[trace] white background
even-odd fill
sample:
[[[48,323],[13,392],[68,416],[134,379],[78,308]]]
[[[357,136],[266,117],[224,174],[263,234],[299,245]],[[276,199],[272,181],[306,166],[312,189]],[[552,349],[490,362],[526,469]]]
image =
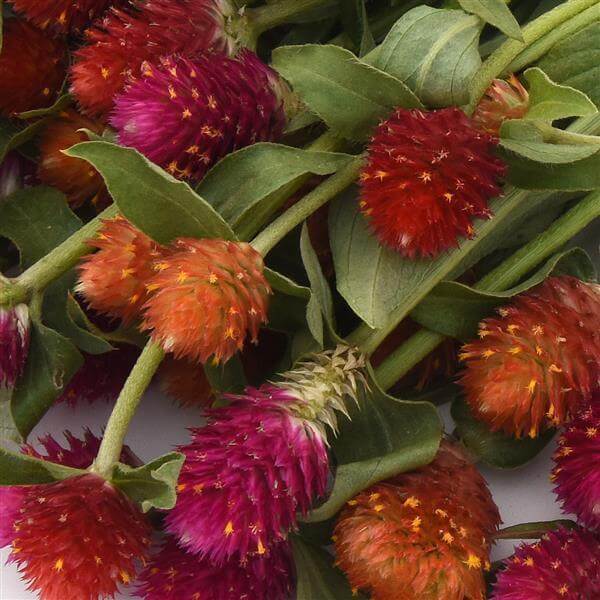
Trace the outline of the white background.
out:
[[[512,472],[481,468],[482,472],[488,482],[495,500],[500,510],[504,526],[527,522],[567,518],[556,503],[549,477],[552,466],[551,458],[555,445],[555,440],[528,465]],[[187,428],[201,424],[199,410],[177,408],[155,388],[150,388],[130,426],[126,442],[140,458],[146,461],[172,450],[175,445],[188,442]],[[65,406],[55,407],[48,413],[32,434],[31,440],[50,432],[59,438],[62,431],[67,429],[80,436],[83,427],[89,427],[98,436],[107,422],[110,411],[109,405],[103,404],[91,406],[85,404],[74,410]],[[13,565],[4,565],[8,553],[6,549],[1,551],[0,582],[0,600],[35,600],[37,596],[27,591]],[[600,237],[600,222],[595,222],[576,241],[591,254],[596,265],[600,267],[599,241]],[[496,545],[492,553],[492,561],[511,555],[515,542],[503,540]],[[447,414],[448,410],[445,406],[442,412],[449,432],[454,428]],[[118,596],[118,600],[138,598],[132,593]]]

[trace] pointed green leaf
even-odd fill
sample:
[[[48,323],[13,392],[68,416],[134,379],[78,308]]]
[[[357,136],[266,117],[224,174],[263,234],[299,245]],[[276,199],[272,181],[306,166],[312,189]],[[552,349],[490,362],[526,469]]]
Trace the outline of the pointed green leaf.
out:
[[[523,41],[522,33],[518,22],[513,15],[507,5],[505,0],[459,0],[459,4],[465,11],[476,15],[486,22],[494,26],[511,38],[515,39],[519,41]]]
[[[351,139],[363,140],[369,136],[373,128],[396,107],[416,108],[423,106],[407,86],[393,76],[383,72],[360,60],[349,51],[334,45],[308,45],[277,48],[273,53],[273,65],[290,83],[312,112],[316,113],[337,135]]]
[[[549,532],[562,527],[570,529],[574,529],[578,527],[574,521],[566,519],[558,519],[560,520],[524,523],[504,528],[498,531],[494,536],[494,540],[503,539],[538,539],[543,537]]]
[[[271,143],[258,143],[228,155],[211,169],[198,186],[196,191],[211,204],[229,224],[241,239],[248,239],[264,226],[268,219],[280,208],[286,197],[276,193],[286,186],[305,174],[326,175],[332,174],[345,165],[353,158],[349,155],[325,152],[314,152]]]
[[[0,485],[4,486],[19,485],[31,485],[45,483],[50,483],[85,473],[87,471],[64,466],[56,463],[43,460],[18,452],[14,452],[0,447]]]
[[[202,198],[193,191],[187,183],[177,180],[155,165],[134,149],[121,147],[109,142],[91,141],[78,144],[66,151],[67,155],[84,159],[94,166],[102,175],[109,191],[122,214],[140,229],[159,243],[167,244],[177,237],[211,238],[234,239],[235,237],[230,227],[216,211]]]
[[[525,119],[539,119],[551,122],[555,120],[569,117],[590,115],[596,113],[597,109],[593,102],[582,92],[572,87],[558,84],[552,81],[541,69],[534,67],[525,71],[524,76],[529,85],[528,87],[530,104]]]
[[[478,17],[467,14],[460,10],[433,9],[422,5],[409,11],[397,21],[375,53],[374,66],[404,82],[419,98],[425,104],[432,107],[440,107],[465,104],[469,97],[469,83],[482,62],[478,50],[479,39],[482,23]]]
[[[359,56],[363,56],[376,46],[369,26],[368,17],[365,5],[365,0],[339,0],[342,24],[353,45],[353,49],[356,50]]]
[[[473,454],[476,458],[493,467],[504,469],[512,469],[522,466],[537,456],[552,439],[556,431],[552,429],[545,432],[535,439],[525,438],[518,439],[500,432],[492,432],[486,424],[475,418],[466,402],[462,399],[456,399],[452,405],[451,413],[456,425],[456,433],[469,452]]]
[[[140,467],[134,468],[124,464],[120,463],[115,467],[111,480],[113,484],[120,488],[125,494],[140,506],[144,513],[153,508],[167,510],[172,509],[176,502],[176,487],[180,471],[185,459],[183,454],[176,452],[172,452],[156,459]]]

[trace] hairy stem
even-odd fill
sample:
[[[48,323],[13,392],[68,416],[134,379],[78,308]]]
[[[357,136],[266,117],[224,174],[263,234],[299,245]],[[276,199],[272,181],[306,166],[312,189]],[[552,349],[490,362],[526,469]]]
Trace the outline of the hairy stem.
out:
[[[561,248],[575,235],[595,219],[600,217],[600,190],[588,195],[560,218],[555,221],[548,229],[520,249],[481,279],[473,288],[490,292],[504,291],[517,283],[534,268]],[[413,335],[389,356],[376,370],[376,377],[381,386],[385,389],[390,387],[430,353],[446,338],[442,334],[423,329]]]
[[[106,478],[110,478],[113,469],[119,459],[127,430],[143,395],[151,381],[164,356],[163,348],[153,341],[149,341],[139,357],[119,395],[111,414],[95,461],[92,470]]]

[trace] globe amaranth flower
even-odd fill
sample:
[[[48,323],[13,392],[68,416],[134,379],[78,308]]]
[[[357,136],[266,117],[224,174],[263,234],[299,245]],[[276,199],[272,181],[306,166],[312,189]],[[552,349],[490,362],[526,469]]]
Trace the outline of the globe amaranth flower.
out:
[[[190,59],[173,57],[163,60],[160,65],[144,64],[142,77],[130,85],[117,97],[111,123],[117,131],[120,143],[134,148],[178,178],[198,181],[215,162],[230,152],[256,142],[275,140],[281,135],[285,121],[281,90],[282,85],[276,73],[266,65],[252,52],[243,49],[234,59],[218,54],[211,54]]]
[[[273,547],[268,557],[253,556],[241,562],[236,557],[216,566],[206,559],[186,553],[171,537],[163,545],[158,554],[154,556],[147,567],[140,575],[140,585],[138,593],[145,600],[287,600],[291,597],[293,585],[293,565],[290,548],[286,542]]]
[[[41,31],[26,22],[16,19],[6,19],[3,28],[3,43],[0,58],[0,116],[11,116],[16,113],[51,106],[61,88],[66,72],[66,47],[63,42],[46,37]]]
[[[380,242],[407,257],[433,257],[446,250],[458,246],[460,236],[474,237],[473,222],[475,218],[490,218],[492,214],[487,202],[501,192],[497,181],[505,173],[505,166],[493,153],[497,140],[477,130],[470,119],[459,108],[445,108],[428,112],[417,110],[397,109],[390,118],[379,125],[369,145],[367,163],[361,174],[360,207]]]
[[[71,32],[79,32],[95,18],[101,14],[112,4],[119,3],[120,0],[9,0],[16,12],[23,14],[29,21],[41,29],[58,34],[65,34]]]
[[[192,430],[192,442],[180,448],[186,458],[179,480],[177,504],[166,518],[167,528],[190,553],[197,553],[218,564],[231,559],[244,560],[257,556],[268,556],[274,546],[286,540],[289,532],[297,527],[297,513],[306,514],[314,500],[324,495],[329,473],[325,425],[336,427],[336,411],[345,411],[345,402],[356,395],[358,386],[362,381],[362,358],[346,347],[333,351],[321,354],[284,375],[279,383],[246,389],[244,395],[227,397],[231,402],[227,407],[207,411],[208,423],[205,427]]]
[[[26,492],[20,511],[20,517],[15,523],[16,536],[13,542],[10,558],[16,565],[31,590],[38,591],[44,600],[85,599],[101,599],[114,596],[121,584],[128,584],[134,579],[138,562],[144,562],[149,554],[151,528],[142,514],[123,493],[99,476],[89,473],[61,481],[32,487]]]
[[[600,541],[591,534],[582,530],[569,530],[565,528],[560,528],[547,534],[538,543],[521,545],[512,557],[505,561],[505,568],[499,572],[491,598],[495,600],[578,600],[591,599],[600,597]]]
[[[73,407],[85,401],[91,404],[98,402],[110,402],[116,400],[140,353],[138,348],[128,345],[122,345],[114,350],[101,354],[95,355],[83,353],[84,363],[69,382],[56,402],[59,403],[64,402]]]
[[[556,485],[555,490],[565,512],[576,514],[580,522],[590,529],[600,530],[600,393],[596,393],[594,401],[586,408],[579,412],[567,426],[561,435],[554,459],[556,465],[551,475]]]
[[[121,8],[112,8],[103,19],[96,22],[87,32],[88,43],[74,53],[75,60],[71,70],[72,91],[85,113],[105,118],[113,107],[114,96],[120,92],[131,77],[138,77],[143,63],[176,53],[192,56],[210,50],[229,52],[233,49],[234,41],[226,31],[226,23],[233,14],[234,9],[229,0],[155,0],[148,2],[135,0],[125,3]]]
[[[145,307],[143,328],[151,330],[153,338],[178,358],[184,357],[204,363],[212,356],[214,362],[226,361],[238,350],[242,348],[248,334],[255,341],[260,325],[267,320],[268,297],[271,291],[263,272],[264,267],[261,255],[248,244],[214,239],[194,239],[182,238],[175,241],[170,252],[154,264],[155,274],[147,283],[149,294]]]
[[[68,445],[60,445],[50,434],[38,439],[43,449],[38,450],[30,444],[23,445],[20,452],[39,459],[78,469],[87,469],[93,462],[99,450],[101,439],[95,436],[89,429],[85,429],[83,438],[79,439],[67,430],[64,434]],[[27,486],[0,486],[0,548],[13,542],[17,534],[13,523],[20,519],[22,504],[27,493],[34,488]],[[127,446],[124,446],[120,458],[121,462],[133,466],[139,466],[139,461]]]
[[[102,313],[120,318],[126,323],[130,323],[140,316],[142,307],[147,298],[146,284],[154,273],[152,266],[154,260],[160,256],[161,247],[121,216],[109,220],[105,220],[97,236],[87,242],[90,247],[99,250],[84,257],[79,267],[79,281],[75,289],[83,296],[92,308]]]
[[[78,143],[88,141],[88,136],[80,130],[87,129],[98,135],[102,133],[103,128],[99,123],[86,118],[71,110],[67,110],[49,124],[42,133],[39,144],[40,156],[38,171],[38,177],[42,183],[56,188],[65,193],[71,206],[75,208],[81,206],[85,201],[89,201],[96,206],[103,207],[108,204],[109,198],[103,178],[88,162],[81,159],[67,156],[63,151]]]
[[[535,437],[544,429],[562,424],[583,404],[589,401],[591,394],[600,386],[600,286],[583,282],[572,277],[562,276],[548,278],[544,283],[516,297],[512,303],[499,310],[499,316],[481,321],[479,332],[480,340],[464,345],[461,357],[467,364],[461,380],[468,402],[476,417],[486,422],[494,432],[500,430],[518,437],[525,435]]]
[[[186,359],[177,359],[169,354],[161,363],[158,373],[161,387],[167,395],[179,403],[181,407],[204,406],[210,406],[213,400],[213,391],[202,366],[193,361]]]
[[[435,461],[420,469],[400,475],[371,487],[349,501],[340,516],[334,531],[334,539],[338,565],[346,574],[352,586],[368,593],[373,600],[443,600],[483,599],[485,591],[484,570],[489,569],[489,553],[490,541],[500,522],[499,514],[484,480],[457,444],[443,442]]]
[[[500,127],[505,120],[523,118],[529,110],[529,94],[515,75],[511,74],[507,80],[494,79],[477,106],[472,116],[473,122],[477,128],[493,136],[499,136]]]
[[[30,337],[30,322],[28,305],[19,304],[14,307],[0,307],[0,387],[13,387],[24,370],[28,354]]]

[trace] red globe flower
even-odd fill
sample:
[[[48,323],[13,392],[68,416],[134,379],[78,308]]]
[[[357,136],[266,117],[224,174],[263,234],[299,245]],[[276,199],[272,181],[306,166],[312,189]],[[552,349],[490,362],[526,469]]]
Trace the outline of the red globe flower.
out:
[[[209,407],[213,400],[213,391],[202,366],[193,361],[186,359],[177,359],[169,354],[161,363],[158,373],[163,391],[183,407],[202,406]]]
[[[529,106],[529,94],[514,74],[506,80],[495,79],[490,86],[474,111],[472,118],[475,125],[478,129],[497,137],[502,123],[506,120],[523,118],[527,113]]]
[[[591,534],[581,530],[569,530],[561,528],[548,534],[537,543],[521,545],[512,557],[505,561],[505,568],[499,572],[492,596],[492,600],[589,600],[600,598],[600,541]]]
[[[99,117],[106,117],[113,106],[113,99],[123,88],[129,77],[138,77],[143,62],[155,60],[162,56],[178,53],[191,57],[208,50],[227,51],[233,47],[233,41],[226,32],[225,22],[234,12],[228,0],[154,0],[150,2],[132,0],[119,9],[113,8],[103,20],[97,22],[87,33],[88,43],[74,53],[75,61],[71,69],[72,90],[84,112]]]
[[[268,557],[255,555],[242,562],[237,559],[231,559],[217,566],[206,559],[187,553],[177,545],[174,540],[168,539],[159,552],[140,576],[141,584],[138,592],[144,600],[244,600],[287,600],[291,597],[293,578],[293,566],[290,548],[287,544],[280,544],[272,550]]]
[[[361,175],[361,209],[381,243],[408,257],[431,257],[458,245],[460,236],[472,237],[474,233],[472,224],[475,218],[490,218],[489,200],[499,194],[498,180],[505,171],[504,164],[492,154],[497,141],[488,135],[477,131],[468,117],[458,108],[447,108],[428,112],[399,109],[378,127],[368,149],[368,162]]]
[[[266,322],[270,288],[264,276],[262,258],[249,244],[210,239],[178,239],[170,253],[154,265],[156,272],[148,282],[149,297],[145,306],[144,328],[152,331],[152,335],[168,352],[172,352],[177,358],[183,357],[204,363],[212,356],[215,362],[227,361],[237,350],[242,348],[248,334],[255,341],[261,323]]]
[[[99,599],[113,596],[118,590],[120,584],[128,584],[134,579],[138,562],[144,562],[148,556],[151,530],[145,518],[123,494],[104,479],[93,474],[86,474],[50,484],[34,486],[27,491],[20,510],[20,518],[15,522],[16,536],[10,557],[18,566],[30,589],[40,592],[44,600],[87,599]]]
[[[565,512],[576,514],[580,522],[590,529],[600,530],[600,393],[597,393],[595,399],[589,407],[581,411],[568,425],[559,440],[559,446],[554,456],[555,467],[551,476],[556,484],[555,491],[561,501]]]
[[[110,4],[121,3],[126,0],[9,0],[17,12],[21,13],[31,22],[41,29],[48,30],[58,34],[65,34],[71,32],[79,32],[92,20],[106,10]]]
[[[103,207],[109,203],[110,199],[102,177],[88,162],[81,159],[67,156],[62,151],[78,143],[88,141],[88,136],[80,129],[86,129],[101,135],[103,128],[99,123],[83,117],[71,109],[62,113],[59,118],[52,121],[44,130],[39,143],[40,159],[38,169],[38,177],[42,183],[56,188],[65,193],[72,207],[76,208],[88,200],[94,205]]]
[[[87,241],[91,248],[98,248],[97,252],[87,255],[79,266],[79,282],[76,287],[76,291],[84,296],[91,307],[99,312],[123,319],[127,324],[140,316],[141,309],[147,298],[146,284],[153,274],[152,263],[161,253],[160,247],[147,236],[122,217],[118,217],[111,220],[106,220],[96,238]]]
[[[228,153],[256,142],[275,140],[281,135],[285,121],[281,93],[282,85],[276,73],[262,62],[254,53],[244,50],[234,60],[218,53],[192,59],[178,58],[165,59],[159,67],[145,63],[142,78],[130,85],[116,100],[111,122],[117,131],[120,143],[134,148],[178,178],[199,180],[214,163]]]
[[[66,46],[62,41],[50,39],[39,30],[31,25],[18,19],[6,19],[3,28],[3,44],[0,56],[0,115],[11,116],[16,113],[50,106],[55,100],[65,78],[66,66]]]
[[[489,568],[489,549],[492,537],[500,522],[499,514],[484,480],[473,465],[466,459],[460,446],[444,441],[435,460],[429,465],[411,473],[403,474],[369,488],[350,501],[340,516],[334,532],[337,563],[346,574],[353,587],[369,593],[373,600],[415,600],[432,599],[456,600],[484,598],[485,584],[483,571]]]
[[[549,278],[542,284],[516,298],[513,303],[499,310],[500,316],[484,320],[480,325],[479,340],[464,346],[461,357],[467,364],[461,380],[469,404],[477,417],[487,423],[494,432],[500,430],[518,437],[525,435],[535,437],[546,428],[563,424],[582,405],[589,401],[592,393],[600,387],[600,286],[583,282],[571,277],[563,276]]]

